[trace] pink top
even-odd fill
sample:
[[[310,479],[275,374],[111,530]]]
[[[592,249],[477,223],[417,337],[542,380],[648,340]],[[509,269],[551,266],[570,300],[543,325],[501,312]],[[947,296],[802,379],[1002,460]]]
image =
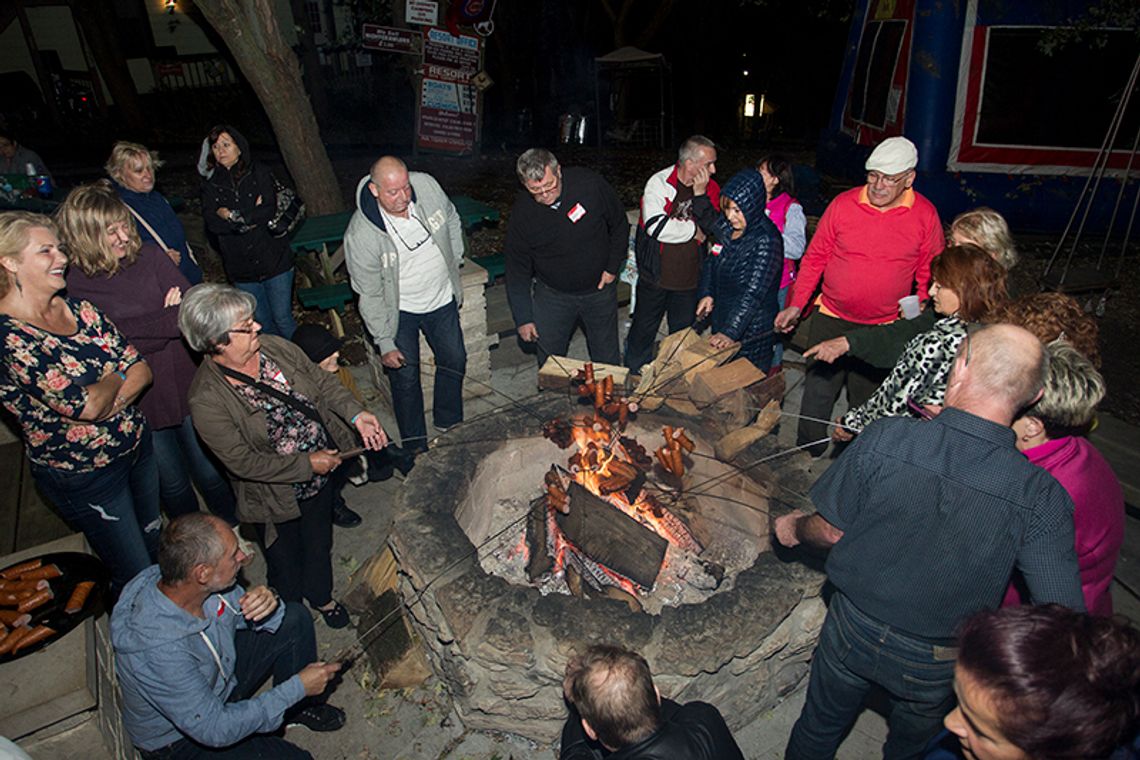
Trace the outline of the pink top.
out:
[[[1047,442],[1023,452],[1030,461],[1048,471],[1068,492],[1074,503],[1075,546],[1078,557],[1081,583],[1088,613],[1108,617],[1113,611],[1110,587],[1123,540],[1125,515],[1122,491],[1113,470],[1096,448],[1085,438],[1068,436]],[[1016,586],[1011,583],[1001,606],[1012,606],[1022,603]]]

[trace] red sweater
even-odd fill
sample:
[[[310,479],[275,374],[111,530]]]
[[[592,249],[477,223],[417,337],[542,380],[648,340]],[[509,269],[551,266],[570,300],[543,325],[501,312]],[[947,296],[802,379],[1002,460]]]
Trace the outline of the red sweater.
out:
[[[930,261],[944,249],[943,230],[937,211],[927,199],[912,191],[904,198],[904,203],[887,211],[880,211],[861,198],[865,188],[861,186],[841,193],[826,209],[802,260],[788,305],[805,310],[822,278],[822,309],[844,320],[864,324],[879,324],[894,321],[898,314],[898,299],[916,292],[924,297],[930,285]]]

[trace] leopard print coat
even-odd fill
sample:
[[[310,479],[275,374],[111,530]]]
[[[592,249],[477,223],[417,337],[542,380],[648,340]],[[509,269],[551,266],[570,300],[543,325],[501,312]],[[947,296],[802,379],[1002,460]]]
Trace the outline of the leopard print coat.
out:
[[[919,404],[941,404],[944,400],[947,380],[960,344],[967,333],[967,323],[955,316],[940,318],[929,331],[919,334],[908,342],[889,375],[865,403],[851,410],[839,422],[853,431],[860,431],[876,419],[889,416],[906,416],[908,412],[907,401],[909,397]]]

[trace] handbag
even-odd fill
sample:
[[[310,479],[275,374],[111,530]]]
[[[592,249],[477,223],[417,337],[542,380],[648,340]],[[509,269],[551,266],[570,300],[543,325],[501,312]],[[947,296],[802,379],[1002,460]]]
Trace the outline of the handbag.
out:
[[[293,189],[282,183],[274,175],[273,180],[275,191],[276,211],[275,215],[267,224],[268,231],[274,238],[283,238],[292,234],[304,218],[305,214],[305,204]]]

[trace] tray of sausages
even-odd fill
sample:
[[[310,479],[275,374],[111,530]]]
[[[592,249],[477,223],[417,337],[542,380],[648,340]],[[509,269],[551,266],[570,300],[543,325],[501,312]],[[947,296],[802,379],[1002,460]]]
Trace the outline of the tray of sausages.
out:
[[[107,590],[108,574],[102,562],[92,555],[75,552],[47,554],[0,569],[0,664],[40,650],[61,637],[97,611]]]

